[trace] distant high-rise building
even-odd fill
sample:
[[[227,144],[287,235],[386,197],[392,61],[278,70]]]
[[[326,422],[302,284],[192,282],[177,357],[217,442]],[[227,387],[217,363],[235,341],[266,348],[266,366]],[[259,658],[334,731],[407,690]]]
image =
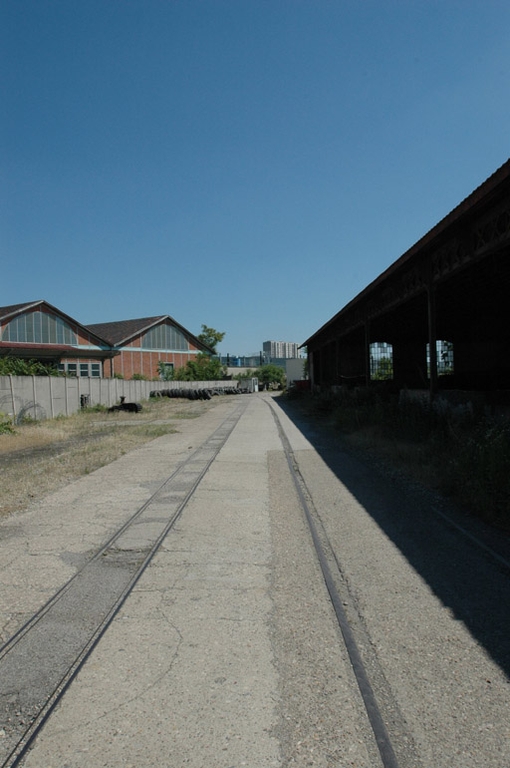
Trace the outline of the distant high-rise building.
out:
[[[299,344],[297,343],[278,341],[265,341],[263,344],[263,351],[264,355],[270,358],[283,358],[287,359],[299,357]]]

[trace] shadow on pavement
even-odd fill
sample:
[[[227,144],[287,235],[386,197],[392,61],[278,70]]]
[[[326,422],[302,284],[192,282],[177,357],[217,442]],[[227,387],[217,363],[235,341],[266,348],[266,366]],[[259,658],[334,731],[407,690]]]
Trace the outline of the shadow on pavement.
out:
[[[505,672],[510,676],[510,569],[495,559],[435,512],[434,508],[440,508],[460,525],[510,561],[510,540],[508,535],[493,530],[457,510],[449,509],[447,502],[443,502],[432,493],[415,487],[401,479],[390,477],[370,459],[353,454],[332,428],[302,411],[297,404],[279,397],[275,402],[295,424],[312,445],[327,465],[394,543],[419,575],[424,579],[436,595],[453,613],[456,619],[463,622],[476,640]]]

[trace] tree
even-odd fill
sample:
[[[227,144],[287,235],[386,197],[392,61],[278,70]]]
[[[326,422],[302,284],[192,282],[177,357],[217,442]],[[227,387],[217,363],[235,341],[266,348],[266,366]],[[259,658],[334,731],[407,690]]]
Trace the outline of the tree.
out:
[[[174,375],[174,380],[185,381],[208,381],[219,380],[223,378],[225,372],[221,365],[220,360],[204,353],[198,353],[195,359],[187,362],[186,365],[175,370]]]
[[[262,366],[255,371],[254,376],[258,378],[260,384],[265,385],[277,384],[279,386],[284,386],[286,379],[286,375],[284,370],[282,367],[272,364],[268,364]]]
[[[225,336],[225,332],[220,332],[203,324],[201,325],[202,331],[197,338],[216,353],[216,348],[218,344],[222,341]]]

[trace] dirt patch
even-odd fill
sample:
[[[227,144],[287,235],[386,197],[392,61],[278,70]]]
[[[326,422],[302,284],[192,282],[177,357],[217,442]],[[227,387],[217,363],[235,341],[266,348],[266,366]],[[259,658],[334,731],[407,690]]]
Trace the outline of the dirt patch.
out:
[[[28,508],[31,504],[80,477],[90,473],[149,441],[168,433],[179,432],[179,420],[198,417],[217,404],[218,398],[208,401],[194,401],[160,398],[145,403],[140,413],[110,413],[88,409],[66,418],[59,418],[16,426],[14,433],[0,434],[0,517]]]

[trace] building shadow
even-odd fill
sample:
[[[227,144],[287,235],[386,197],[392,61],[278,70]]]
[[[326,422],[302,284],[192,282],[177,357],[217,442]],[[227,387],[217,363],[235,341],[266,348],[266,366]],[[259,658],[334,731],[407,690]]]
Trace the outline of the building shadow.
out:
[[[340,435],[323,420],[314,418],[302,410],[294,401],[278,398],[275,402],[309,441],[329,468],[397,547],[413,568],[429,586],[444,606],[449,608],[456,620],[462,621],[478,644],[482,646],[505,673],[510,676],[510,551],[510,537],[483,524],[432,493],[424,490],[400,477],[388,474],[380,464],[365,456],[348,448]],[[484,546],[497,553],[496,558]],[[481,547],[470,536],[481,542]],[[463,534],[457,526],[465,529]]]

